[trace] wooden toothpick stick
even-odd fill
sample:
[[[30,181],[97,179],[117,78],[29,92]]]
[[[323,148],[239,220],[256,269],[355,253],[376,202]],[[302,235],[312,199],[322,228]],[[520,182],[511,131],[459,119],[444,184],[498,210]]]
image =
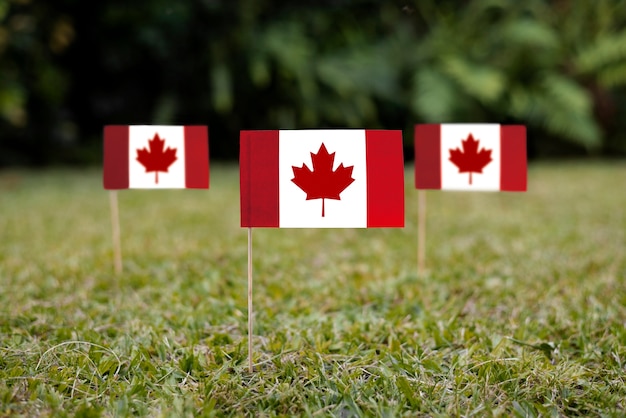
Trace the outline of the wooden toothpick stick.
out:
[[[252,272],[252,229],[250,226],[248,229],[248,354],[249,372],[252,373],[253,371],[253,344],[252,340],[253,324],[253,310],[252,298],[253,294],[252,289],[253,289]]]
[[[417,256],[418,260],[418,276],[422,276],[424,274],[425,266],[425,258],[426,224],[426,197],[425,190],[418,190],[418,252]]]
[[[114,258],[114,268],[117,275],[121,274],[123,269],[121,247],[120,229],[119,214],[118,206],[117,191],[111,189],[110,194],[110,207],[111,211],[112,233],[113,248]]]

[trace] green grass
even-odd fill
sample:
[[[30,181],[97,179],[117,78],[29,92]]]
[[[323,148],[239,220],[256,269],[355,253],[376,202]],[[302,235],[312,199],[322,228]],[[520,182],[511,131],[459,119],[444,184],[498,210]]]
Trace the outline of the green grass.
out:
[[[412,186],[412,167],[407,168],[407,228],[362,230],[254,229],[255,373],[247,372],[247,235],[239,226],[238,170],[235,166],[213,166],[210,191],[124,191],[119,193],[125,273],[117,278],[113,272],[109,203],[97,170],[0,172],[0,416],[179,416],[246,415],[529,416],[624,416],[626,412],[626,164],[622,163],[539,164],[530,167],[528,193],[510,194],[428,192],[427,275],[416,276],[417,193]]]

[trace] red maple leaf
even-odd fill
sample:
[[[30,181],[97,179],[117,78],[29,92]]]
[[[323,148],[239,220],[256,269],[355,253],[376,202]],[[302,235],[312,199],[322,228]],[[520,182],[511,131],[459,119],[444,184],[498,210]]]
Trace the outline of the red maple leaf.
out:
[[[344,167],[342,162],[335,171],[332,170],[335,156],[335,153],[329,154],[323,142],[317,154],[311,152],[311,156],[313,171],[310,170],[307,165],[303,163],[302,167],[298,167],[292,166],[294,177],[291,181],[303,190],[307,195],[306,200],[318,199],[322,198],[322,217],[325,217],[325,199],[329,199],[340,200],[340,193],[350,185],[355,180],[351,177],[354,166]]]
[[[492,150],[482,149],[478,150],[479,141],[475,140],[471,133],[470,133],[467,139],[461,141],[463,149],[463,152],[459,148],[451,149],[449,150],[450,154],[449,160],[459,168],[459,173],[467,172],[470,174],[469,179],[469,184],[472,185],[472,173],[482,173],[483,168],[492,161],[491,154]]]
[[[177,160],[176,153],[176,148],[168,148],[164,150],[164,145],[165,141],[161,139],[156,132],[153,139],[148,141],[150,150],[148,151],[145,147],[141,149],[137,149],[137,156],[136,160],[144,166],[147,172],[155,172],[155,183],[158,184],[158,172],[168,172],[169,166]]]

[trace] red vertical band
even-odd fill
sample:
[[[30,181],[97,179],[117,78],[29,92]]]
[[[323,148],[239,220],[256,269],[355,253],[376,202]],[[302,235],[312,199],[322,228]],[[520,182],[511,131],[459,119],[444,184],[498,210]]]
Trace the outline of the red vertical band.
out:
[[[209,159],[208,136],[208,130],[207,126],[184,126],[185,156],[185,174],[186,178],[185,183],[185,188],[204,189],[209,189]]]
[[[415,126],[415,187],[418,189],[441,189],[441,126],[438,124],[419,124]]]
[[[526,136],[526,127],[522,125],[502,125],[500,134],[501,148],[501,168],[500,189],[503,191],[527,191],[527,171]]]
[[[125,189],[129,188],[129,126],[108,125],[104,127],[104,148],[103,171],[103,182],[104,188],[108,190]]]
[[[241,227],[279,227],[279,131],[240,131],[240,195]]]
[[[398,130],[366,130],[366,159],[367,181],[367,227],[404,227],[404,169],[402,132]]]

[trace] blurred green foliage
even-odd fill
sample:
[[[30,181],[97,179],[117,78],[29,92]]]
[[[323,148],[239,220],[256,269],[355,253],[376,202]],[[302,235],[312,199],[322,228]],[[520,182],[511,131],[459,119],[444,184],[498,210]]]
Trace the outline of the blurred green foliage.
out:
[[[494,122],[527,124],[531,156],[579,154],[626,155],[626,0],[523,0],[416,0],[394,1],[357,0],[281,1],[259,0],[197,0],[182,2],[155,0],[88,2],[77,0],[0,0],[0,165],[98,162],[101,157],[101,132],[103,124],[209,124],[211,135],[211,150],[213,157],[236,158],[239,129],[334,127],[403,128],[406,144],[412,144],[412,124],[428,122]]]

